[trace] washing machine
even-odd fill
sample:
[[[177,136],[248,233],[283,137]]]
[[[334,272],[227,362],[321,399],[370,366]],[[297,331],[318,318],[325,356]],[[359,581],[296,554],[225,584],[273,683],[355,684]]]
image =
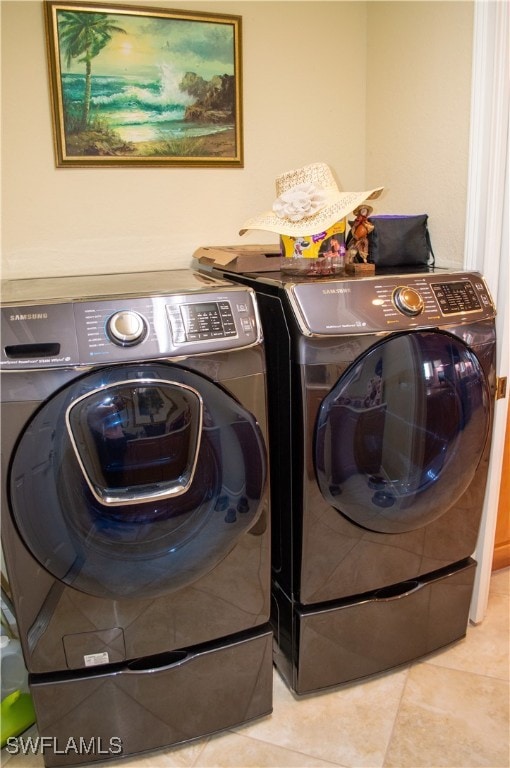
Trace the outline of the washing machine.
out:
[[[188,270],[4,282],[1,309],[2,543],[46,766],[92,762],[172,745],[232,727],[270,713],[272,706],[272,632],[270,624],[270,507],[268,487],[265,359],[255,294],[251,289]]]
[[[418,658],[465,636],[476,564],[472,557],[478,537],[487,475],[495,383],[495,309],[481,274],[425,268],[421,271],[382,272],[368,278],[349,277],[321,280],[290,278],[278,272],[242,275],[236,279],[255,288],[267,340],[273,521],[272,620],[275,636],[275,664],[291,688],[300,695],[369,676]]]

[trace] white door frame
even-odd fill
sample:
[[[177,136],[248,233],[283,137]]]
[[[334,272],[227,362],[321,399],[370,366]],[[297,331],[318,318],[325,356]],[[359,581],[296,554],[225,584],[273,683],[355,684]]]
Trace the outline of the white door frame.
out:
[[[497,343],[497,376],[508,376],[510,336],[507,303],[510,295],[508,206],[509,122],[510,89],[509,66],[509,4],[495,0],[475,0],[470,149],[470,156],[466,221],[465,268],[481,272],[486,279],[495,301],[498,312],[496,321]],[[471,621],[477,623],[483,620],[487,608],[498,506],[508,402],[508,398],[496,400],[491,459],[480,534],[474,556],[478,563],[470,614]]]

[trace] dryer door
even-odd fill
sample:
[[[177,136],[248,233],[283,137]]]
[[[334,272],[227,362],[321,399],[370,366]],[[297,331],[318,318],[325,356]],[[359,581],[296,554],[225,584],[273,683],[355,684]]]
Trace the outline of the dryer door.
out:
[[[38,562],[58,579],[82,591],[102,597],[129,597],[156,596],[192,583],[222,560],[259,517],[266,474],[266,460],[264,442],[254,417],[219,386],[197,374],[170,365],[146,364],[111,368],[91,373],[59,392],[38,411],[22,434],[12,465],[10,495],[14,519],[26,545]]]
[[[350,520],[369,530],[385,533],[398,533],[420,528],[446,513],[471,483],[483,452],[489,429],[490,414],[488,386],[477,357],[459,340],[443,332],[413,332],[392,337],[373,347],[356,361],[341,377],[320,406],[315,437],[315,469],[321,492],[328,502]]]

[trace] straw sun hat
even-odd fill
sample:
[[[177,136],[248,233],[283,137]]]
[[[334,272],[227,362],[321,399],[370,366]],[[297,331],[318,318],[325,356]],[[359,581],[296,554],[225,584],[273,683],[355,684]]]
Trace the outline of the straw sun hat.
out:
[[[239,233],[241,235],[252,229],[269,231],[294,237],[309,236],[322,232],[349,214],[366,200],[378,198],[384,187],[362,192],[340,192],[330,169],[325,163],[315,163],[282,174],[276,178],[276,199],[271,210],[262,213],[246,221]]]

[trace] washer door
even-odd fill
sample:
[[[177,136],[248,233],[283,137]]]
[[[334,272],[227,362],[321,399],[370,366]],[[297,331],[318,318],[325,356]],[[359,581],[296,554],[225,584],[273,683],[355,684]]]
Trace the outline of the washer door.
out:
[[[64,583],[96,596],[119,597],[156,596],[190,584],[215,567],[259,517],[266,476],[265,446],[255,418],[225,391],[200,375],[169,365],[151,364],[118,366],[89,374],[58,393],[36,413],[22,435],[12,463],[10,498],[15,521],[26,546],[43,567]]]
[[[476,356],[459,340],[443,332],[414,332],[392,337],[373,347],[356,361],[341,377],[320,406],[315,437],[315,469],[321,492],[328,502],[352,521],[369,530],[386,533],[409,531],[424,526],[444,514],[469,486],[479,463],[488,434],[490,417],[489,393],[485,377]]]

